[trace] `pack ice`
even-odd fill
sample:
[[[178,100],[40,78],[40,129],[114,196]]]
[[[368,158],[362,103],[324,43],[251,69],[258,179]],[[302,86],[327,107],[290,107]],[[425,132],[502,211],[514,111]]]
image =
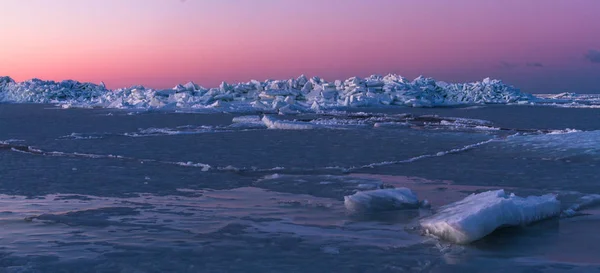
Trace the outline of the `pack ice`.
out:
[[[467,244],[480,239],[501,227],[526,225],[538,221],[559,215],[560,211],[560,204],[555,195],[531,196],[524,198],[509,194],[502,190],[495,190],[471,195],[460,201],[442,207],[440,211],[433,215],[422,220],[420,224],[426,233],[457,244]]]
[[[402,209],[412,209],[420,207],[422,203],[418,199],[417,195],[411,190],[407,188],[395,188],[391,189],[381,189],[366,191],[361,191],[354,194],[344,197],[344,204],[347,210],[353,212],[372,212]]]
[[[0,77],[0,102],[29,103],[59,103],[64,106],[121,108],[136,109],[210,109],[220,111],[245,111],[249,110],[285,114],[291,114],[303,112],[313,112],[334,107],[350,107],[396,105],[415,107],[496,103],[512,103],[533,100],[531,95],[522,93],[516,88],[499,81],[487,78],[478,82],[452,84],[420,76],[412,81],[398,75],[391,74],[386,76],[375,75],[365,78],[354,77],[344,80],[330,82],[318,77],[309,78],[302,76],[295,79],[281,80],[250,81],[245,83],[230,84],[223,82],[218,88],[204,88],[192,82],[169,89],[159,90],[139,86],[110,90],[103,84],[82,83],[70,80],[58,82],[35,79],[17,83],[9,77]]]

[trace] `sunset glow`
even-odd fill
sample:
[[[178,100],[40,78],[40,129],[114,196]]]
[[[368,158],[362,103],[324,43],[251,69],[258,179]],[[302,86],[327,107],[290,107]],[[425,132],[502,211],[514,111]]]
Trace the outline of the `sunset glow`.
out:
[[[8,75],[19,81],[35,78],[59,80],[68,79],[96,82],[104,81],[111,88],[142,84],[157,88],[165,88],[192,80],[206,87],[216,86],[222,81],[236,82],[256,79],[297,77],[302,74],[330,79],[373,74],[397,73],[409,77],[424,75],[448,81],[473,81],[488,77],[500,78],[528,92],[600,92],[600,64],[593,58],[585,58],[588,52],[600,49],[600,22],[597,18],[600,0],[509,0],[505,1],[477,0],[326,0],[186,0],[113,0],[91,1],[57,0],[5,0],[2,7],[0,44],[0,75]]]

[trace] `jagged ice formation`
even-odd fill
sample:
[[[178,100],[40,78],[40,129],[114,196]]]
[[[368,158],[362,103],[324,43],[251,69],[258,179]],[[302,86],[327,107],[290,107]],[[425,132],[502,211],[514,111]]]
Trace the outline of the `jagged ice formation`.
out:
[[[192,109],[253,110],[287,114],[316,111],[342,107],[374,107],[388,105],[395,105],[415,107],[427,107],[484,104],[502,104],[524,102],[532,100],[533,96],[522,93],[516,88],[500,81],[487,78],[479,82],[465,83],[448,83],[424,77],[419,77],[411,81],[403,77],[391,74],[386,76],[375,75],[365,78],[353,77],[346,80],[326,81],[318,77],[308,78],[302,75],[296,79],[282,80],[249,81],[245,83],[229,84],[224,82],[217,88],[204,88],[192,82],[169,89],[160,90],[137,86],[112,90],[107,89],[104,84],[83,83],[70,80],[59,82],[34,79],[17,83],[9,77],[0,77],[0,102],[25,103],[57,103],[67,107],[98,107],[136,109]]]

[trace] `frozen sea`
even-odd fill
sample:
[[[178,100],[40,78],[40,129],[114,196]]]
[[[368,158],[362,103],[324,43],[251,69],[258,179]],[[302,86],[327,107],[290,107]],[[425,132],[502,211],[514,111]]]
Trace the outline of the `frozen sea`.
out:
[[[431,214],[430,208],[356,214],[349,214],[344,207],[344,196],[361,190],[385,187],[407,187],[431,203],[432,210],[478,192],[500,188],[522,195],[557,194],[563,208],[571,207],[581,196],[600,193],[600,110],[592,108],[569,108],[546,106],[507,105],[443,108],[362,108],[357,110],[287,116],[266,116],[282,126],[266,129],[262,114],[184,113],[173,111],[138,111],[111,109],[63,109],[49,104],[0,104],[0,272],[495,272],[600,272],[600,209],[591,206],[570,217],[555,218],[524,227],[502,229],[470,245],[451,244],[422,234],[418,220]]]

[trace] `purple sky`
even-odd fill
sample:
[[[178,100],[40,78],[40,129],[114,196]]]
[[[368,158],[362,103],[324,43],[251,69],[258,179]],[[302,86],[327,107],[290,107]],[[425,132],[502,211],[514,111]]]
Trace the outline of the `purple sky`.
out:
[[[411,78],[419,75],[430,76],[447,81],[473,81],[488,77],[499,78],[528,92],[536,93],[569,91],[583,93],[600,92],[600,20],[597,16],[600,6],[599,0],[295,0],[51,0],[3,0],[0,18],[1,29],[0,75],[8,75],[18,80],[34,78],[62,80],[70,78],[82,81],[105,82],[112,88],[141,84],[162,89],[191,80],[210,88],[224,80],[230,82],[272,78],[290,78],[303,74],[333,79],[374,74],[397,73]]]

